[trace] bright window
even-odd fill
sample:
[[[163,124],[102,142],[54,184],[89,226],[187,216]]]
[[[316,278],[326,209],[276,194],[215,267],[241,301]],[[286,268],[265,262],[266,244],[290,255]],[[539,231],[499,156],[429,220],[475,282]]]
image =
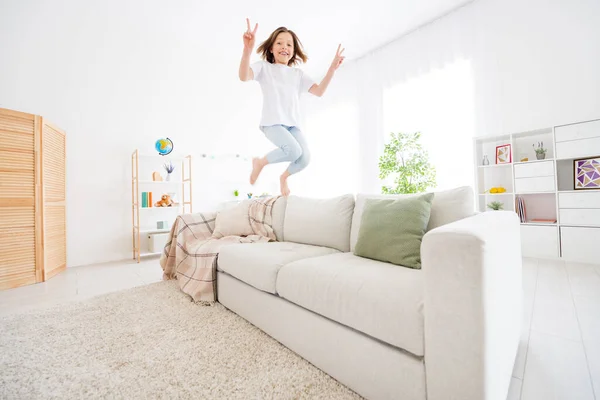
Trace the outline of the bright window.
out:
[[[474,135],[475,116],[474,101],[474,88],[470,61],[462,60],[438,69],[434,69],[423,75],[409,79],[384,91],[383,96],[383,124],[386,144],[391,131],[408,133],[421,132],[421,143],[429,155],[430,162],[436,169],[437,187],[432,189],[445,189],[465,185],[473,185],[473,150],[472,139]]]

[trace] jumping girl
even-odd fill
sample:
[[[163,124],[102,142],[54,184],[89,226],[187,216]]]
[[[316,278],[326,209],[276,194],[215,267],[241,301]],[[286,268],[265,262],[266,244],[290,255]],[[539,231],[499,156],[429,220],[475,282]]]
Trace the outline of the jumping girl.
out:
[[[309,163],[310,155],[305,138],[300,128],[299,95],[307,92],[319,97],[324,94],[335,72],[344,60],[343,51],[340,44],[327,73],[319,85],[301,70],[292,66],[300,62],[306,63],[307,57],[302,48],[302,44],[294,32],[284,27],[279,27],[258,47],[257,52],[263,60],[250,64],[250,57],[254,47],[258,23],[251,31],[250,22],[247,18],[247,30],[243,36],[244,48],[239,70],[239,77],[241,81],[255,80],[259,82],[263,95],[263,103],[260,129],[273,144],[278,147],[261,158],[253,158],[250,184],[254,184],[263,168],[268,164],[284,162],[290,162],[289,166],[280,178],[281,194],[287,197],[290,192],[287,182],[288,177],[304,169]]]

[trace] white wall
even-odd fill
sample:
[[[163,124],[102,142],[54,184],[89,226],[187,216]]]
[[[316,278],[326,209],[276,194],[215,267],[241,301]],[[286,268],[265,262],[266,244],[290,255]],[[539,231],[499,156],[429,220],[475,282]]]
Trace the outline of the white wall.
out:
[[[155,139],[168,136],[174,141],[176,151],[195,156],[194,211],[212,207],[217,201],[229,197],[235,188],[246,193],[250,163],[237,163],[199,158],[201,154],[261,154],[272,147],[257,128],[260,117],[261,101],[260,87],[254,82],[241,83],[237,77],[242,48],[241,36],[245,28],[244,10],[229,10],[227,14],[212,15],[210,5],[184,1],[167,6],[162,2],[93,2],[67,1],[53,2],[25,0],[1,3],[0,8],[0,107],[43,115],[67,132],[67,241],[68,266],[73,266],[131,258],[131,155],[135,147],[146,153],[153,153]],[[272,177],[274,171],[268,172],[253,192],[272,191],[278,187],[278,181]],[[219,27],[222,37],[214,33],[215,26]]]
[[[377,161],[384,139],[382,94],[385,89],[424,75],[460,60],[469,60],[473,74],[474,131],[477,136],[516,132],[600,117],[600,1],[594,0],[561,1],[557,0],[478,0],[347,65],[347,79],[344,84],[357,84],[360,107],[359,140],[360,158],[363,162],[359,191],[379,191]],[[432,109],[431,118],[439,117]],[[472,158],[464,161],[472,164]]]
[[[260,91],[257,85],[239,82],[236,77],[241,49],[240,34],[245,16],[259,13],[252,3],[215,14],[208,2],[182,1],[169,6],[157,0],[141,3],[112,1],[96,2],[22,0],[0,4],[0,107],[43,115],[67,131],[68,265],[73,266],[131,257],[130,156],[135,147],[152,153],[155,138],[168,136],[174,140],[177,151],[195,154],[261,154],[271,147],[257,128],[260,112]],[[313,165],[301,176],[292,178],[289,184],[312,188],[311,195],[329,195],[356,190],[377,191],[377,157],[383,141],[382,90],[462,57],[471,60],[474,82],[475,130],[478,135],[511,132],[600,117],[600,3],[596,0],[478,0],[340,69],[324,99],[307,99],[307,123],[314,137]],[[236,184],[219,172],[219,167],[231,167],[226,163],[196,162],[195,211],[209,206],[245,181]],[[279,168],[273,167],[254,191],[274,191]],[[289,17],[282,16],[282,24],[290,22]]]

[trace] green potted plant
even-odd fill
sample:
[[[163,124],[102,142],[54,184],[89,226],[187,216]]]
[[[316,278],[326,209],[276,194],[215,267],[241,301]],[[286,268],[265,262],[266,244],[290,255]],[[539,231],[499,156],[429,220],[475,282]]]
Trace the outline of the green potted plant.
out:
[[[493,201],[487,205],[487,207],[493,210],[502,210],[503,208],[503,203],[502,203],[498,201]]]
[[[543,142],[538,142],[538,147],[536,148],[534,143],[534,149],[536,153],[536,157],[538,160],[542,160],[545,159],[546,153],[547,151],[548,150],[543,147]]]
[[[428,154],[422,147],[420,143],[421,132],[417,132],[412,134],[400,133],[391,133],[391,137],[389,142],[385,146],[383,155],[379,158],[379,179],[384,179],[393,178],[393,184],[390,186],[382,186],[382,194],[418,193],[423,192],[436,185],[436,169],[429,163]]]

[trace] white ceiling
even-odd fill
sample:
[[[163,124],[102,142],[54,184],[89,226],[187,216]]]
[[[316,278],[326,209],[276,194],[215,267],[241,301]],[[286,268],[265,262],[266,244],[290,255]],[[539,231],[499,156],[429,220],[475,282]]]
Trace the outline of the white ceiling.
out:
[[[239,2],[236,7],[228,7],[224,4],[218,7],[234,8],[227,18],[227,31],[236,31],[241,45],[241,35],[245,27],[245,17],[250,18],[253,27],[255,22],[259,23],[257,42],[265,39],[271,31],[280,26],[285,26],[297,33],[310,58],[305,68],[310,71],[321,68],[327,68],[340,42],[345,49],[346,61],[357,58],[473,0],[305,0],[293,2],[287,1],[282,3],[265,0],[256,0],[249,2]],[[235,35],[230,38],[235,43]],[[232,47],[239,52],[240,48]]]
[[[297,33],[309,57],[309,61],[303,68],[317,77],[325,73],[340,42],[345,48],[346,62],[355,59],[473,0],[308,0],[286,1],[258,0],[172,0],[168,2],[161,0],[106,0],[99,2],[72,0],[57,0],[50,2],[39,0],[24,0],[17,2],[0,2],[0,39],[13,40],[17,38],[23,46],[36,45],[49,51],[72,49],[67,62],[77,62],[77,58],[98,58],[104,55],[113,59],[121,58],[127,61],[144,60],[152,57],[176,63],[187,62],[191,68],[198,69],[197,62],[212,61],[231,71],[237,69],[242,49],[242,35],[246,28],[246,17],[250,18],[252,25],[258,22],[257,47],[276,27],[285,26]]]

